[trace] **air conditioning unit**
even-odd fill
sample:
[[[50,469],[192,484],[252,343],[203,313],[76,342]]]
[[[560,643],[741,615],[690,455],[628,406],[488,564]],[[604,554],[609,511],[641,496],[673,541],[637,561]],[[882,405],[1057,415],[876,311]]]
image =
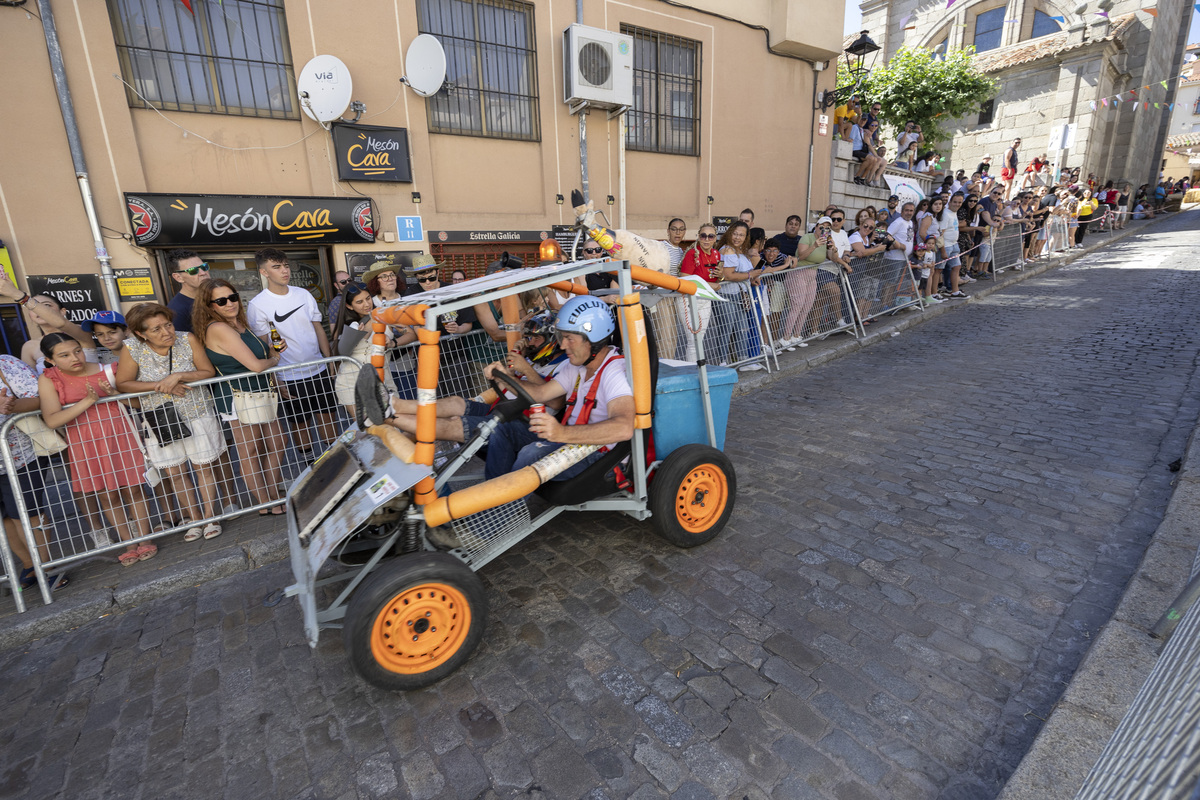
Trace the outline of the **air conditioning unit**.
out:
[[[564,99],[568,104],[575,105],[580,103],[608,109],[633,106],[633,41],[631,36],[602,29],[572,23],[564,32]]]

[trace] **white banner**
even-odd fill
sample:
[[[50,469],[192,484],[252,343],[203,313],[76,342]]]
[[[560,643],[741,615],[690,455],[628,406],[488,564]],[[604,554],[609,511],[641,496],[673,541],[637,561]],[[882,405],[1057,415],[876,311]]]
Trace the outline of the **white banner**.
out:
[[[896,195],[900,200],[900,207],[907,202],[917,203],[926,197],[919,183],[916,179],[884,172],[884,177],[892,194]]]

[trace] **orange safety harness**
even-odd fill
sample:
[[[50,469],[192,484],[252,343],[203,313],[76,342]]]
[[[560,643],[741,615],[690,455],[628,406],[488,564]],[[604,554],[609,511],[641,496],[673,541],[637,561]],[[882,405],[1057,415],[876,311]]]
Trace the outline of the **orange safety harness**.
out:
[[[590,415],[596,404],[596,397],[600,384],[601,375],[608,365],[618,360],[623,360],[623,356],[615,353],[607,358],[597,370],[590,387],[584,398],[578,418],[574,422],[570,422],[571,415],[578,398],[578,391],[583,375],[578,375],[570,396],[567,401],[563,418],[565,424],[584,425],[589,423]]]
[[[619,360],[623,360],[623,355],[615,354],[607,358],[597,370],[590,387],[583,400],[579,415],[572,425],[584,425],[589,423],[590,415],[596,404],[596,397],[600,384],[602,374],[608,365]],[[571,394],[567,401],[563,418],[565,424],[570,420],[571,414],[578,399],[578,391],[582,378],[582,374],[577,378]],[[613,469],[618,489],[629,490],[633,484],[620,467],[616,464]],[[599,452],[607,452],[608,447],[602,447]]]

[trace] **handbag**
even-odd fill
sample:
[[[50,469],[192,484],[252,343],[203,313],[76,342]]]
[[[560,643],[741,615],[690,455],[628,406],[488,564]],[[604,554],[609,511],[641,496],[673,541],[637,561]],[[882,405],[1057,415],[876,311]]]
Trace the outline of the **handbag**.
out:
[[[144,423],[149,429],[160,447],[164,447],[175,442],[192,436],[192,431],[179,415],[172,399],[166,403],[149,410],[143,410]],[[168,375],[173,373],[173,345],[169,351],[169,358]]]
[[[278,407],[279,397],[277,391],[262,391],[254,392],[232,389],[233,407],[239,422],[245,424],[264,424],[276,421],[278,416]]]
[[[267,375],[268,384],[273,388],[266,391],[247,391],[236,388],[232,388],[232,402],[234,410],[239,422],[243,424],[266,424],[276,421],[278,417],[278,409],[279,395],[274,389],[274,375]]]
[[[40,415],[25,417],[17,420],[14,424],[16,428],[24,433],[30,438],[36,457],[43,458],[57,454],[67,449],[68,445],[57,432],[47,426],[42,417]],[[11,396],[17,396],[1,370],[0,378],[8,389]]]

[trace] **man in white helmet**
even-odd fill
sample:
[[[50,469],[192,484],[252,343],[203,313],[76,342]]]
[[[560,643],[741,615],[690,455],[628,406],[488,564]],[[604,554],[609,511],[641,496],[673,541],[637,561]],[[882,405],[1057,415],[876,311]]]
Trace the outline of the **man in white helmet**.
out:
[[[565,444],[590,444],[604,447],[560,473],[554,480],[563,480],[578,474],[616,443],[630,439],[634,430],[635,407],[623,360],[611,343],[616,328],[608,305],[596,297],[579,296],[569,299],[559,310],[556,326],[561,347],[570,363],[562,365],[550,380],[539,386],[525,385],[535,402],[544,404],[557,398],[567,397],[563,424],[549,413],[533,413],[527,426],[518,420],[498,426],[489,439],[485,474],[489,479],[526,467]],[[484,372],[489,378],[500,365],[493,363]]]

